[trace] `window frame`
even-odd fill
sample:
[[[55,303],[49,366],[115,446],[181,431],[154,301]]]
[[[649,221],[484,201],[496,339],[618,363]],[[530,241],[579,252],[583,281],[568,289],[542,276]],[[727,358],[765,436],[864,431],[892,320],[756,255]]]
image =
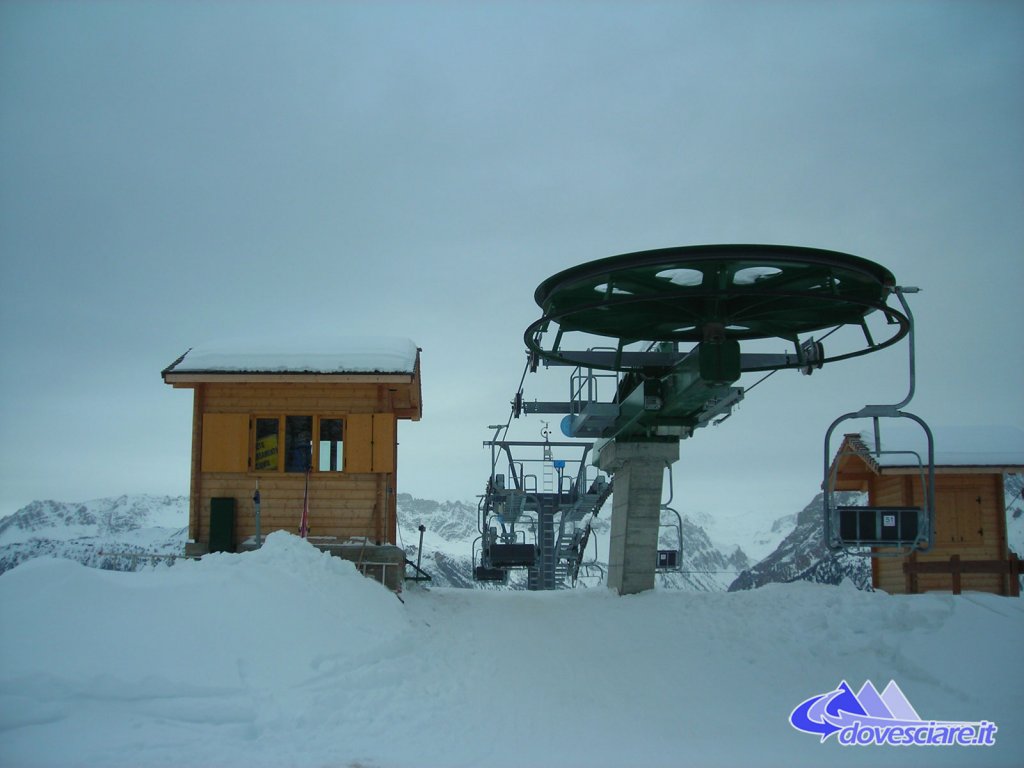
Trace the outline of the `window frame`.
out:
[[[262,413],[251,414],[249,461],[250,474],[271,475],[282,473],[284,416],[280,414]],[[277,424],[277,466],[273,469],[256,469],[256,460],[257,422],[261,420],[275,420]]]
[[[313,433],[316,437],[313,441],[313,471],[318,474],[329,475],[340,475],[346,473],[345,464],[345,446],[348,417],[341,415],[318,414],[314,416]],[[320,451],[322,422],[325,420],[330,421],[341,421],[341,436],[339,440],[340,466],[335,470],[320,470],[321,460]]]
[[[249,474],[263,476],[294,475],[303,473],[285,471],[285,433],[287,417],[312,416],[312,441],[311,474],[327,476],[339,476],[352,473],[346,469],[344,447],[342,447],[342,464],[338,470],[320,470],[320,425],[322,420],[340,420],[342,429],[341,445],[344,446],[348,436],[348,421],[351,414],[327,411],[322,413],[274,412],[258,412],[250,415],[250,433],[248,462]],[[278,448],[277,468],[272,469],[256,469],[256,425],[258,420],[277,420]]]

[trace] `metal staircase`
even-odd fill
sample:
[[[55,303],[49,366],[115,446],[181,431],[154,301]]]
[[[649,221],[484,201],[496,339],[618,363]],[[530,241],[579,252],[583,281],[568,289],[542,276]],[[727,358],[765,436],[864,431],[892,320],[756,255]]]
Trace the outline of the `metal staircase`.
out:
[[[557,561],[555,574],[556,588],[574,587],[591,533],[589,518],[585,525],[578,525],[582,520],[598,513],[606,500],[610,497],[613,489],[613,481],[603,476],[598,476],[591,484],[584,493],[576,495],[573,501],[563,508],[555,550]]]

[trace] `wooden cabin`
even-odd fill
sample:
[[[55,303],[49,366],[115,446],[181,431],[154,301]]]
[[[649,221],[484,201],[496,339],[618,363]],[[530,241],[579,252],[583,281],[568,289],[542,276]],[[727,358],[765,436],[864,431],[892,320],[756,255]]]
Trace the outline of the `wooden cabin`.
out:
[[[960,428],[933,429],[935,448],[935,500],[934,545],[929,552],[902,557],[877,557],[872,559],[872,586],[890,593],[913,593],[929,591],[979,591],[1005,595],[1019,595],[1019,555],[1008,550],[1004,475],[1024,471],[1024,433],[1012,427]],[[837,491],[866,491],[868,507],[922,507],[925,498],[920,463],[906,451],[916,451],[926,463],[927,457],[925,432],[902,426],[889,430],[883,425],[881,432],[881,454],[876,454],[874,432],[847,434],[831,465]]]
[[[192,552],[245,549],[256,533],[253,496],[259,487],[262,536],[280,528],[297,534],[308,492],[309,537],[341,543],[354,539],[374,545],[396,543],[397,453],[398,421],[421,419],[422,409],[419,348],[410,340],[398,338],[340,338],[326,341],[273,344],[254,342],[192,348],[161,372],[165,382],[176,388],[193,390],[193,405],[189,537]]]

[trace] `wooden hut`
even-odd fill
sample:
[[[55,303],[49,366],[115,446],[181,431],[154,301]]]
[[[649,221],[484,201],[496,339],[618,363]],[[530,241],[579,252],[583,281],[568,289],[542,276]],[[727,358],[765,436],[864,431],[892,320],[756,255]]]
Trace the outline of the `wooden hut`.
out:
[[[251,342],[191,349],[161,372],[165,382],[173,387],[193,390],[193,407],[189,537],[192,552],[244,549],[256,532],[253,497],[259,487],[262,535],[280,529],[297,532],[307,500],[310,537],[340,543],[356,540],[371,545],[396,543],[397,422],[422,418],[419,348],[407,338],[340,338],[326,342],[271,345]]]
[[[913,593],[936,590],[957,592],[965,590],[1018,595],[1019,554],[1008,551],[1004,475],[1024,471],[1024,433],[1012,427],[960,427],[935,429],[935,501],[934,546],[929,552],[903,557],[877,557],[872,559],[872,586],[890,593]],[[874,435],[870,431],[846,435],[832,463],[835,490],[867,492],[869,507],[922,507],[924,494],[920,465],[910,450],[927,459],[924,431],[899,427],[887,430],[882,427],[881,455],[874,452]]]

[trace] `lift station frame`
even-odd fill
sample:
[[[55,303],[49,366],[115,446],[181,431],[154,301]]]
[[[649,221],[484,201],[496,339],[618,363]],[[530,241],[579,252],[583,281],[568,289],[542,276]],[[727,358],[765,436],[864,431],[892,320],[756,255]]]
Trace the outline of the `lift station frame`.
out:
[[[563,414],[562,431],[568,437],[594,440],[584,453],[622,487],[614,500],[608,584],[623,594],[652,588],[656,563],[662,474],[678,457],[679,441],[691,437],[698,428],[726,419],[745,393],[737,383],[743,373],[796,369],[808,375],[826,364],[889,348],[912,332],[913,319],[903,295],[917,289],[899,288],[890,270],[866,259],[836,251],[781,245],[701,245],[636,252],[590,262],[560,272],[539,284],[534,296],[543,313],[524,333],[531,371],[540,364],[573,367],[568,401],[526,402],[521,386],[513,401],[513,417],[528,413]],[[535,512],[545,509],[542,499],[520,487],[502,489],[494,472],[481,508],[483,547],[493,565],[509,532],[488,525],[504,493],[509,504],[520,493]],[[852,527],[849,514],[833,511],[826,500],[826,539],[845,548],[872,545],[865,512]],[[912,542],[898,541],[916,550],[927,546],[934,506],[929,487],[924,508],[906,514],[917,521]],[[934,473],[930,432],[922,420],[898,410],[910,400],[895,406],[871,406],[840,418],[875,418],[894,416],[912,418],[924,427],[929,437],[928,474]],[[822,340],[845,325],[861,328],[862,342],[828,355]],[[740,344],[761,339],[784,339],[792,351],[780,353],[745,352]],[[866,319],[874,312],[885,318],[885,336],[877,340]],[[494,440],[492,447],[508,451],[513,445]],[[612,387],[610,399],[601,399],[598,389]],[[899,298],[899,308],[887,303],[892,296]]]
[[[510,569],[527,568],[527,588],[533,590],[545,590],[575,585],[590,539],[592,520],[613,490],[611,480],[587,463],[592,443],[550,441],[547,427],[543,432],[544,441],[513,441],[496,439],[504,426],[496,426],[495,438],[483,444],[491,449],[492,472],[478,507],[478,523],[481,535],[474,544],[474,578],[483,581],[506,581]],[[498,472],[501,456],[507,460],[506,472]],[[479,547],[479,565],[475,548],[478,543]]]

